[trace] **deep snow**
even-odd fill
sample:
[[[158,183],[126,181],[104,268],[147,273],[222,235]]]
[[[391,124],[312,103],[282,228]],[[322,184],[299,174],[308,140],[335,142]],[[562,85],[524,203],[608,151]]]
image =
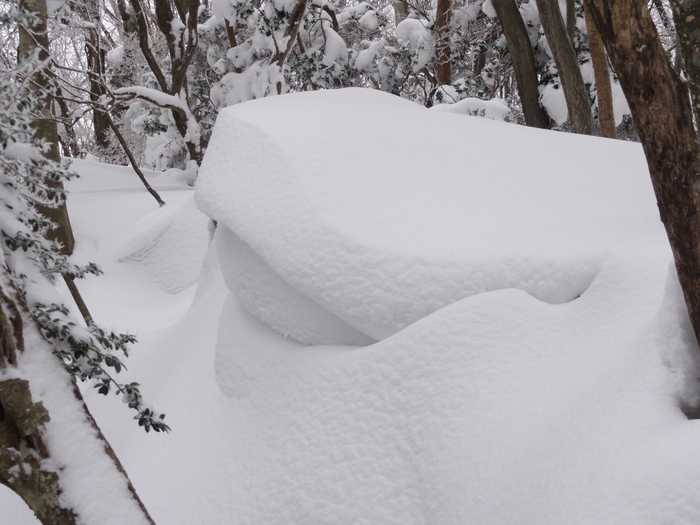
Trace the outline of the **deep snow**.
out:
[[[69,207],[78,241],[78,259],[101,263],[106,275],[79,283],[97,320],[137,332],[141,341],[126,366],[174,430],[170,435],[145,435],[118,399],[87,394],[88,403],[157,523],[164,524],[388,524],[696,524],[700,519],[700,423],[685,419],[678,404],[696,401],[692,352],[696,352],[639,145],[539,131],[468,116],[430,111],[381,93],[351,90],[284,96],[241,104],[222,112],[197,186],[197,202],[219,223],[211,250],[206,218],[192,207],[192,190],[166,177],[150,177],[169,205],[160,210],[128,170],[85,161],[75,164],[83,177],[70,185]],[[35,523],[17,498],[2,488],[0,524]],[[308,346],[299,341],[316,339],[357,345]]]

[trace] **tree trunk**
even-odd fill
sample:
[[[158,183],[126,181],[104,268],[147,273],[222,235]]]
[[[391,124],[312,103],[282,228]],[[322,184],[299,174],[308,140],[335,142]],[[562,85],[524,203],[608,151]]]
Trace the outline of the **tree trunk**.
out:
[[[32,388],[34,377],[31,370],[23,369],[20,361],[22,353],[34,353],[36,358],[58,360],[52,353],[50,344],[43,338],[22,297],[10,283],[7,272],[7,266],[0,267],[0,372],[10,371],[0,379],[0,482],[18,494],[27,504],[43,525],[99,525],[87,521],[72,509],[64,507],[61,501],[61,478],[65,469],[55,469],[52,443],[45,438],[45,427],[51,420],[51,415],[41,401],[35,403]],[[123,476],[128,491],[125,499],[120,500],[119,505],[137,505],[142,518],[141,523],[154,525],[153,521],[138,497],[116,456],[87,410],[77,387],[64,377],[56,377],[56,385],[73,390],[68,394],[76,397],[78,402],[75,408],[82,406],[83,413],[76,420],[88,428],[93,438],[100,441],[118,476]],[[114,494],[101,494],[102,489],[96,488],[95,493],[88,496],[111,500]],[[68,374],[57,361],[55,367],[59,374]],[[104,477],[107,473],[103,470],[96,470],[93,475]],[[69,418],[66,422],[59,420],[55,424],[76,424]],[[31,340],[31,348],[24,345]]]
[[[28,505],[42,524],[49,525],[72,525],[76,523],[76,515],[69,509],[63,508],[59,503],[60,491],[57,472],[42,467],[42,462],[50,457],[42,431],[42,427],[50,418],[43,404],[33,402],[28,381],[21,379],[5,379],[0,382],[0,482],[18,494]],[[24,351],[24,344],[22,316],[16,300],[6,295],[5,290],[0,288],[0,371],[16,366],[19,353]],[[2,271],[6,271],[4,265]]]
[[[36,16],[34,25],[26,28],[20,25],[19,34],[18,56],[20,60],[29,53],[38,50],[38,58],[43,62],[48,61],[49,55],[49,43],[47,31],[47,9],[46,0],[20,0],[19,7],[21,11],[34,13]],[[60,243],[62,253],[68,255],[72,253],[74,245],[74,238],[66,206],[64,202],[60,207],[49,207],[37,204],[37,210],[43,215],[52,221],[55,226],[47,235],[49,239]],[[43,105],[42,114],[44,118],[33,121],[34,135],[37,139],[45,141],[50,147],[45,156],[49,159],[60,163],[61,159],[59,148],[57,125],[53,118],[51,109],[52,97],[46,93],[42,93],[42,99]],[[33,74],[28,84],[31,91],[45,91],[49,83],[49,76],[45,66]],[[46,180],[47,185],[61,191],[63,187],[61,182]]]
[[[685,69],[696,122],[700,127],[700,0],[671,0],[677,35],[677,45],[679,45]]]
[[[395,20],[395,24],[398,25],[410,15],[408,2],[404,0],[398,0],[391,3],[394,12]]]
[[[601,136],[608,138],[617,138],[613,105],[612,91],[607,61],[604,46],[599,33],[595,26],[595,22],[590,15],[590,11],[588,7],[584,6],[589,47],[595,79],[597,96],[598,114]]]
[[[437,7],[435,25],[435,40],[436,72],[437,80],[439,85],[451,85],[452,81],[451,60],[450,56],[451,52],[450,38],[451,30],[451,0],[437,0]]]
[[[97,103],[102,96],[106,94],[104,83],[105,64],[106,54],[102,48],[98,32],[98,27],[90,31],[85,45],[88,67],[88,73],[90,84],[90,99],[93,103]],[[93,124],[95,140],[96,145],[103,151],[109,148],[109,126],[104,117],[104,113],[95,107],[94,106],[93,111]],[[94,18],[87,18],[86,21],[96,24],[99,20],[99,14],[94,12]]]
[[[645,0],[586,0],[623,89],[645,152],[662,220],[667,232],[682,290],[696,337],[700,342],[700,149],[693,125],[693,119],[686,85],[676,74],[669,63]]]
[[[166,39],[171,60],[171,70],[172,82],[169,93],[180,97],[184,102],[188,104],[187,85],[187,71],[196,51],[198,43],[197,18],[200,4],[199,0],[184,0],[180,1],[162,0],[154,0],[157,25]],[[200,133],[199,144],[188,138],[191,134],[190,124],[184,111],[173,111],[173,120],[184,141],[190,157],[197,165],[201,165],[203,151],[206,145]]]
[[[583,134],[592,134],[592,123],[591,108],[588,93],[582,77],[576,56],[566,31],[559,7],[558,0],[538,0],[540,19],[558,71],[567,104],[569,119],[573,132]]]
[[[519,94],[527,126],[545,128],[549,128],[549,119],[539,102],[538,80],[532,48],[524,21],[514,0],[492,0],[492,4],[501,23],[513,64]]]
[[[566,31],[572,46],[574,42],[576,26],[576,19],[575,0],[566,0]]]

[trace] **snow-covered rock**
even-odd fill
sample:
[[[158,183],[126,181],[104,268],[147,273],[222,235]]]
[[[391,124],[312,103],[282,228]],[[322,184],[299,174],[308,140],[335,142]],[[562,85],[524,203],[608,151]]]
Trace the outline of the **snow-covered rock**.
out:
[[[320,339],[305,339],[290,330],[292,324],[307,333],[304,323],[292,316],[299,311],[282,296],[293,290],[366,337],[380,340],[454,301],[483,292],[506,288],[519,288],[548,303],[562,303],[578,297],[590,285],[607,255],[648,236],[665,241],[640,145],[551,133],[542,142],[542,132],[426,109],[405,100],[373,90],[352,89],[298,94],[253,101],[221,111],[195,190],[198,206],[219,223],[223,236],[237,241],[219,249],[228,263],[222,265],[227,282],[246,308],[278,331],[308,343],[350,343],[329,333]],[[269,281],[256,293],[264,281],[247,279],[234,262],[248,256],[243,251],[256,254],[286,291],[276,296]],[[309,324],[323,324],[317,316],[309,314]]]

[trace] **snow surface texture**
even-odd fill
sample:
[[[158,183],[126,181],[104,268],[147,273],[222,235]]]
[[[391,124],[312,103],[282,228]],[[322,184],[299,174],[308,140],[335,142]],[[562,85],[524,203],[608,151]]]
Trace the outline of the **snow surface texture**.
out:
[[[92,163],[74,184],[69,203],[81,255],[107,265],[106,276],[81,283],[101,321],[141,326],[140,343],[126,365],[174,430],[170,435],[145,435],[118,399],[87,395],[91,408],[157,523],[175,525],[199,523],[258,524],[623,525],[696,525],[700,520],[700,422],[686,420],[677,405],[696,403],[697,352],[654,203],[640,147],[626,143],[550,133],[460,115],[440,114],[389,98],[373,105],[371,120],[394,136],[368,148],[369,125],[346,130],[351,105],[360,120],[367,118],[365,94],[350,93],[279,96],[273,122],[287,127],[287,114],[304,114],[291,131],[263,132],[273,109],[254,101],[227,112],[213,139],[211,154],[229,137],[228,121],[257,136],[225,145],[238,156],[209,174],[236,185],[238,164],[260,168],[248,174],[246,192],[234,209],[231,193],[209,194],[207,202],[221,222],[209,253],[167,251],[174,257],[197,257],[205,262],[197,286],[172,295],[158,287],[141,264],[120,261],[124,243],[113,231],[150,244],[164,224],[148,218],[151,236],[142,222],[156,205],[126,174]],[[451,305],[429,309],[428,290],[413,299],[430,313],[372,346],[308,346],[281,335],[247,310],[257,303],[276,308],[271,316],[290,321],[294,306],[307,299],[303,327],[316,326],[347,280],[367,278],[365,253],[383,276],[397,274],[419,261],[428,280],[449,264],[465,264],[475,284],[469,289],[456,277],[453,286],[460,289]],[[314,263],[314,252],[326,263],[313,266],[331,296],[324,304],[282,273],[286,265]],[[15,496],[0,486],[0,524],[36,524]],[[169,206],[190,198],[191,190],[154,180]],[[408,122],[422,139],[453,141],[460,146],[432,157],[436,143],[408,142]],[[393,281],[373,292],[378,300],[393,300],[390,292],[412,281]],[[357,247],[334,260],[313,233],[337,247]],[[521,284],[526,268],[542,276],[542,291]],[[297,150],[296,134],[313,134],[316,144]],[[174,229],[183,236],[207,237],[207,230]],[[163,258],[153,258],[153,267],[185,268]],[[351,324],[337,313],[328,332]],[[286,220],[291,239],[275,237]],[[221,267],[219,263],[241,267],[242,276]],[[305,173],[297,170],[303,154],[309,155]],[[287,175],[274,171],[280,157]],[[136,240],[128,252],[139,252]]]
[[[72,166],[81,177],[66,187],[70,191],[71,221],[81,225],[75,232],[77,239],[75,258],[81,262],[95,261],[105,273],[105,277],[88,278],[80,282],[80,288],[95,318],[109,320],[121,329],[137,333],[141,328],[152,330],[167,326],[186,312],[194,292],[193,286],[198,280],[209,240],[207,229],[208,219],[194,207],[191,188],[177,178],[146,171],[150,182],[168,204],[160,209],[131,169],[123,167],[102,165],[96,162],[75,160]],[[103,279],[110,283],[108,297],[104,297]],[[136,304],[150,312],[145,317]],[[184,303],[175,299],[173,295],[182,296]]]
[[[130,231],[117,250],[117,256],[120,262],[127,262],[140,266],[149,278],[160,288],[169,293],[176,294],[197,282],[209,240],[204,234],[209,220],[195,207],[192,197],[182,202],[161,210],[157,210],[146,216],[134,231]],[[186,253],[192,254],[189,258]]]
[[[196,199],[201,209],[242,240],[224,251],[251,250],[285,283],[355,329],[373,339],[382,339],[456,300],[482,292],[517,287],[548,303],[570,302],[586,290],[607,254],[650,234],[664,238],[640,146],[553,133],[544,134],[502,123],[428,110],[394,96],[372,90],[353,89],[298,94],[291,98],[270,98],[228,108],[221,113],[197,184]],[[270,316],[260,312],[263,293],[256,294],[252,280],[245,281],[238,265],[223,264],[227,283],[237,292],[245,307],[281,333],[308,343],[348,343],[343,339],[318,341],[297,336],[287,325],[290,316],[278,315],[275,301],[285,303],[288,299],[264,293]],[[326,122],[332,114],[334,130],[329,133]],[[633,194],[635,205],[626,205],[627,194]]]

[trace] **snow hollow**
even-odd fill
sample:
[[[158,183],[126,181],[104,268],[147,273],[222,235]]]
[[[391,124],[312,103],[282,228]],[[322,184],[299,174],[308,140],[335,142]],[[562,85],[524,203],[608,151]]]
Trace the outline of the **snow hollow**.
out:
[[[167,414],[171,435],[143,434],[117,398],[87,393],[87,401],[157,524],[375,524],[427,525],[697,524],[700,520],[700,422],[686,419],[681,408],[697,405],[697,353],[640,145],[540,130],[423,107],[378,91],[351,89],[284,95],[239,104],[221,111],[195,190],[163,175],[149,175],[168,205],[158,210],[129,169],[76,160],[81,178],[69,184],[69,207],[78,241],[78,257],[99,263],[106,274],[79,284],[100,323],[137,332],[140,341],[126,365],[149,399]],[[20,500],[4,488],[0,492],[0,523],[18,525],[37,523]]]

